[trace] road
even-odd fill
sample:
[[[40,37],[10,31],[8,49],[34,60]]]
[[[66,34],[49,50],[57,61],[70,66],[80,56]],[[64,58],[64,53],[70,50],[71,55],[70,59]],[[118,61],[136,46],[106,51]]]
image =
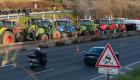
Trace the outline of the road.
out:
[[[0,80],[89,80],[94,79],[98,77],[100,77],[101,74],[98,73],[97,68],[91,67],[87,67],[83,62],[83,56],[85,52],[86,51],[93,46],[105,46],[106,43],[110,43],[114,51],[116,51],[120,53],[120,63],[122,67],[123,69],[123,67],[131,65],[131,64],[140,63],[140,41],[140,36],[133,36],[135,37],[121,38],[119,39],[105,40],[93,42],[81,43],[83,44],[70,45],[61,47],[57,47],[46,49],[42,49],[42,51],[46,52],[48,55],[48,61],[47,68],[45,69],[35,71],[31,71],[29,68],[29,66],[26,55],[34,51],[30,50],[31,51],[24,51],[18,52],[17,61],[17,67],[15,68],[13,68],[11,64],[10,64],[6,66],[0,66]],[[79,45],[79,48],[80,52],[76,52],[76,46]]]

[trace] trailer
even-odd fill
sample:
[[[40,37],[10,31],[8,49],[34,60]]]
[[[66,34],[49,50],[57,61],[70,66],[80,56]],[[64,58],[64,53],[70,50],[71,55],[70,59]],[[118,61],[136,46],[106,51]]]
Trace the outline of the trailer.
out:
[[[134,30],[139,31],[140,29],[140,20],[124,20],[124,23],[126,26],[127,31],[136,31]]]

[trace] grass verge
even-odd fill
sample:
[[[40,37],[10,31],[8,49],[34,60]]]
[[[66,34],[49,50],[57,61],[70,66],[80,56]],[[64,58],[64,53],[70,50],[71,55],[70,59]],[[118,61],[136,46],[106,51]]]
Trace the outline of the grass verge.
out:
[[[128,74],[120,76],[119,77],[117,80],[140,80],[140,69],[136,69],[132,71],[127,72],[129,73]]]

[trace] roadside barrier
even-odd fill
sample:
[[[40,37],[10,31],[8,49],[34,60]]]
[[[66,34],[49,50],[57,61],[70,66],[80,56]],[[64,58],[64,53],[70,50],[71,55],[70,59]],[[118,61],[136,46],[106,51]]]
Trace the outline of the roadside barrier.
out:
[[[125,32],[117,33],[107,34],[96,36],[97,35],[88,36],[74,37],[63,39],[57,40],[53,40],[53,39],[49,41],[45,42],[47,41],[41,41],[43,40],[38,41],[34,41],[22,42],[7,44],[0,44],[0,54],[2,54],[2,51],[4,48],[11,49],[11,46],[13,50],[28,50],[33,49],[37,47],[41,47],[44,48],[42,47],[49,48],[47,47],[52,48],[56,46],[60,46],[74,44],[78,44],[84,42],[92,41],[96,41],[108,39],[112,39],[117,38],[131,36],[140,35],[140,32],[136,31],[128,31],[130,32]],[[80,50],[78,45],[76,48],[76,51],[79,51]]]

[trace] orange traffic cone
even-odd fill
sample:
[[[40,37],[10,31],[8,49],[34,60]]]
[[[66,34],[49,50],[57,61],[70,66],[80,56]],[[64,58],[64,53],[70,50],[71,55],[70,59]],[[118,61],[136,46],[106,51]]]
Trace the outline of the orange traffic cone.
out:
[[[79,45],[76,46],[76,51],[79,52],[80,50]]]

